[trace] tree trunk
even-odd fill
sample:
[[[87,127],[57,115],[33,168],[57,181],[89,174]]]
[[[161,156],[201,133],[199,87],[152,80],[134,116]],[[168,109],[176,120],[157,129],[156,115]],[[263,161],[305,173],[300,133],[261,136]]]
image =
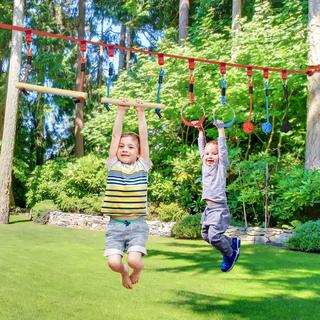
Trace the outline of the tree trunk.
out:
[[[190,4],[189,0],[180,0],[179,5],[179,44],[180,44],[184,41],[185,41],[188,35],[188,31],[187,30],[189,22],[189,12]]]
[[[10,62],[8,80],[6,103],[5,117],[3,135],[2,145],[0,159],[0,224],[9,224],[10,197],[11,179],[13,160],[16,130],[17,113],[19,93],[18,89],[16,89],[15,85],[19,80],[22,45],[22,32],[16,31],[12,31],[12,38]],[[14,0],[13,19],[13,25],[19,26],[23,27],[24,5],[24,0]]]
[[[0,107],[0,147],[1,149],[1,144],[3,132],[4,118],[5,109],[4,104],[4,102],[2,106],[2,100],[1,98]],[[0,60],[0,78],[2,75],[2,70],[3,62],[4,61]]]
[[[125,46],[126,34],[126,26],[122,23],[121,23],[120,40],[120,46]],[[125,52],[124,50],[120,50],[119,59],[119,70],[123,69],[125,64]]]
[[[84,106],[84,101],[80,100],[76,105],[75,126],[75,157],[82,157],[84,154],[84,142],[82,134],[81,136],[81,131],[84,125],[84,114],[83,110]],[[79,13],[78,38],[84,39],[85,27],[85,4],[86,6],[85,0],[79,0],[78,9],[79,9]],[[80,88],[81,74],[81,56],[79,51],[78,58],[78,64],[77,73],[76,88],[79,92]]]
[[[3,132],[4,118],[5,108],[2,106],[0,106],[0,147],[1,145],[2,138]]]
[[[127,47],[131,47],[132,44],[131,29],[129,26],[125,29],[127,29]],[[130,66],[131,51],[127,50],[129,51],[126,51],[126,70],[128,70]]]
[[[320,73],[318,72],[308,78],[308,92],[309,90],[307,106],[307,125],[306,144],[305,165],[305,169],[316,169],[320,168]],[[320,1],[309,0],[308,29],[308,39],[309,65],[320,65]]]
[[[240,27],[239,20],[241,18],[242,0],[233,0],[232,7],[232,44],[231,61],[235,62],[237,58],[238,50],[237,37],[240,31]]]
[[[103,75],[103,70],[104,52],[105,48],[100,46],[99,55],[98,69],[97,78],[98,87],[101,87],[102,83]],[[100,42],[103,43],[104,41],[104,19],[102,19],[101,24],[101,29]]]
[[[45,128],[44,124],[45,122],[45,118],[44,114],[42,110],[40,110],[41,106],[41,101],[42,95],[43,94],[39,93],[36,100],[36,104],[35,117],[34,116],[35,122],[35,136],[36,158],[36,165],[42,165],[44,162],[44,157],[45,151],[44,144]]]

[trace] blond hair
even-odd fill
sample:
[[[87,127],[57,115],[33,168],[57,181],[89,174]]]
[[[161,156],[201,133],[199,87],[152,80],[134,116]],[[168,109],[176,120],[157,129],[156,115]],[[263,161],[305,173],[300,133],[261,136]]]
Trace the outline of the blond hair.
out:
[[[211,140],[207,142],[206,145],[210,144],[214,145],[218,145],[218,141],[216,140]]]

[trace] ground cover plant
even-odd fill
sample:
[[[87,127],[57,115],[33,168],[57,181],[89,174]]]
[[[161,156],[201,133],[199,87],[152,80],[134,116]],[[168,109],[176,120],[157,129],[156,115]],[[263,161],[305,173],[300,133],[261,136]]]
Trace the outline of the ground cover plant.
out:
[[[0,298],[0,319],[10,320],[59,319],[117,319],[121,320],[186,319],[238,320],[251,319],[317,319],[320,312],[320,272],[319,268],[320,254],[309,254],[260,245],[243,245],[239,262],[230,273],[219,272],[220,255],[202,241],[194,240],[178,240],[171,238],[150,237],[148,246],[149,254],[145,260],[146,267],[140,283],[131,290],[127,290],[121,287],[119,278],[107,269],[103,255],[104,245],[104,234],[100,231],[75,230],[37,224],[12,216],[13,221],[8,225],[0,225],[0,263],[1,275]]]

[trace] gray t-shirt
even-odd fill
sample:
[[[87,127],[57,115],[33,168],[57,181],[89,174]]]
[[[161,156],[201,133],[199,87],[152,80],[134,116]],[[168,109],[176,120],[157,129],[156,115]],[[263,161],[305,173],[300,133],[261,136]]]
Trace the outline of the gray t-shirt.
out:
[[[226,190],[226,170],[229,165],[227,148],[226,143],[226,137],[219,137],[218,141],[219,163],[211,166],[208,165],[203,162],[202,166],[202,187],[203,185],[202,198],[204,200],[209,200],[220,203],[227,203]],[[198,145],[200,154],[202,161],[203,161],[205,146],[206,142],[204,136],[203,138],[199,137],[198,140]]]

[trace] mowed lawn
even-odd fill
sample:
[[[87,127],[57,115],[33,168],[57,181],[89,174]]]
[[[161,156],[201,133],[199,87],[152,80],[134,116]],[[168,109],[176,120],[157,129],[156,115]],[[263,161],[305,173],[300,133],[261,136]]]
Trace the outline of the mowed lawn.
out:
[[[104,233],[100,231],[75,230],[46,225],[39,225],[14,217],[10,225],[0,225],[0,320],[38,319],[45,320],[62,320],[66,319],[93,320],[171,320],[204,319],[208,320],[267,319],[309,320],[320,319],[320,255],[292,251],[260,245],[243,245],[238,263],[230,273],[222,273],[219,269],[221,256],[202,241],[176,240],[172,238],[149,237],[148,246],[148,255],[145,259],[145,267],[141,281],[132,291],[121,287],[119,275],[110,271],[103,256],[104,246]]]

